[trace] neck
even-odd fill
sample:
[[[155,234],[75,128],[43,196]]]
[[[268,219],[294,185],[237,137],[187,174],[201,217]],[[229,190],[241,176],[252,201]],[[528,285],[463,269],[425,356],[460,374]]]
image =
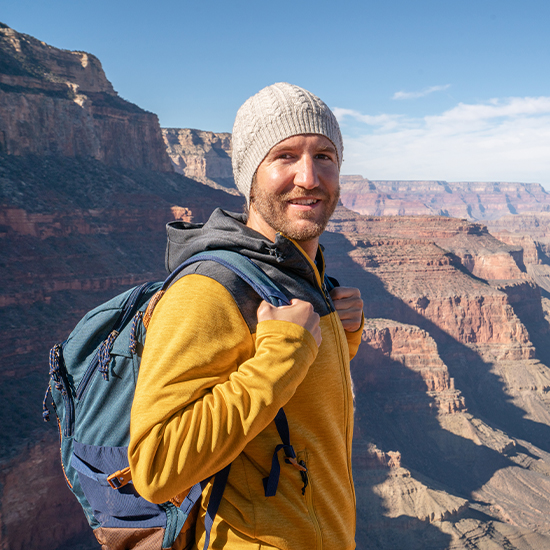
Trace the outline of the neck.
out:
[[[295,241],[314,263],[317,255],[319,238],[316,238],[311,240],[305,241]]]

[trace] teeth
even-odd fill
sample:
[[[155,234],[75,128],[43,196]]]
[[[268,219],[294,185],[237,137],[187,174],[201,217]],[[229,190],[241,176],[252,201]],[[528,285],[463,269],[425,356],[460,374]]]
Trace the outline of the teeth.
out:
[[[294,204],[306,205],[310,205],[316,203],[317,201],[317,199],[294,199],[290,201]]]

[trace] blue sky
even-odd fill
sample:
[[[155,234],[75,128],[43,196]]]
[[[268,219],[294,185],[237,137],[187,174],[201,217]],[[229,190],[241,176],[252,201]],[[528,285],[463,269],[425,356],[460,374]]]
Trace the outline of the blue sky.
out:
[[[345,158],[342,173],[360,174],[370,179],[440,179],[450,181],[510,181],[539,182],[550,188],[550,5],[549,0],[431,0],[293,1],[265,2],[258,0],[209,1],[79,0],[1,0],[0,21],[59,48],[88,51],[100,59],[108,77],[121,96],[158,115],[163,127],[189,127],[215,131],[231,131],[234,115],[240,104],[259,89],[276,81],[288,81],[306,87],[321,97],[338,115],[344,136]]]

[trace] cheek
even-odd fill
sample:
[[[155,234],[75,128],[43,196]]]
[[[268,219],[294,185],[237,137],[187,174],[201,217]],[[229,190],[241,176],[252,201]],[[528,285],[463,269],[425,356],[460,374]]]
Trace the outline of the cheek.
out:
[[[325,181],[325,186],[328,192],[332,195],[339,195],[340,191],[339,175],[338,171],[333,171],[328,174],[324,181]]]
[[[292,188],[293,175],[289,169],[280,168],[276,170],[271,171],[264,180],[264,189],[268,194],[275,195],[279,195],[288,191]]]

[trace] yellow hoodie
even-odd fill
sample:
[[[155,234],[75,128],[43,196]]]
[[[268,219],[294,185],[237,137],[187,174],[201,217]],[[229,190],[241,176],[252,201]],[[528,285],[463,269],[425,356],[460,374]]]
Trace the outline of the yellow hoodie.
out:
[[[307,299],[321,316],[322,343],[319,349],[308,330],[286,321],[256,321],[254,316],[261,298],[228,270],[211,262],[201,262],[188,268],[185,275],[172,285],[156,307],[148,329],[132,411],[129,459],[136,490],[147,499],[161,504],[232,463],[229,477],[212,531],[210,547],[248,550],[257,548],[346,550],[355,548],[355,498],[351,469],[351,447],[353,427],[353,409],[349,362],[359,346],[361,331],[346,333],[322,285],[323,276],[296,244],[279,235],[273,246],[278,253],[267,252],[264,264],[256,252],[250,254],[290,298]],[[276,496],[265,497],[262,479],[269,475],[274,448],[282,442],[272,420],[283,405],[288,420],[291,442],[299,458],[308,468],[306,487],[299,471],[280,458],[281,472]],[[210,482],[204,490],[196,537],[198,549],[204,545],[204,518],[211,488]],[[233,216],[217,210],[222,219],[224,225],[232,224]],[[237,226],[247,240],[259,234]],[[212,219],[199,231],[211,231]],[[179,223],[177,230],[189,230],[190,226]],[[317,262],[324,266],[321,253]]]

